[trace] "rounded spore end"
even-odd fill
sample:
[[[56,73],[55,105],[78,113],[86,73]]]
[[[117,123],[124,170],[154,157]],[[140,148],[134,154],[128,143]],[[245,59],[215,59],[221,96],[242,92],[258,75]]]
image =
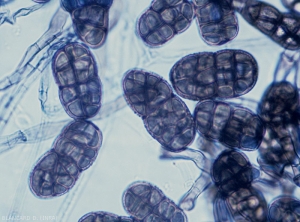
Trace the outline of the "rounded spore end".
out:
[[[124,75],[122,83],[125,98],[128,104],[131,108],[138,116],[143,117],[150,115],[153,112],[159,109],[161,105],[171,98],[172,94],[172,90],[170,85],[158,75],[154,73],[148,72],[143,70],[133,69],[135,70],[130,70]]]
[[[53,148],[58,154],[63,155],[70,157],[75,161],[77,168],[82,171],[88,169],[95,161],[101,146],[103,137],[102,138],[102,133],[97,126],[90,122],[86,121],[73,121],[64,128],[61,133],[56,139],[54,143]]]
[[[79,222],[89,222],[104,221],[105,218],[108,221],[115,221],[117,222],[118,216],[114,214],[106,212],[92,212],[85,215],[79,219]]]
[[[211,0],[207,1],[202,1],[194,0],[195,9],[195,13],[197,20],[198,25],[200,34],[203,40],[209,45],[215,45],[219,46],[225,44],[233,39],[237,36],[239,28],[238,26],[238,22],[233,9],[230,3],[226,1],[215,1]]]
[[[176,152],[186,149],[186,146],[192,142],[195,136],[195,128],[193,119],[191,114],[184,102],[178,97],[173,94],[171,87],[166,81],[156,74],[141,70],[134,69],[127,72],[123,79],[123,87],[125,99],[126,99],[128,104],[135,113],[143,119],[145,127],[151,136],[159,142],[162,146],[171,151]]]
[[[252,221],[263,222],[267,221],[268,212],[266,200],[261,192],[251,187],[247,188],[242,188],[236,191],[231,194],[226,199],[227,204],[230,210],[233,217],[234,221]]]
[[[184,57],[177,62],[172,68],[170,72],[170,79],[173,87],[180,96],[187,99],[201,101],[207,99],[211,99],[218,98],[222,99],[238,97],[247,93],[253,88],[256,83],[258,76],[258,66],[256,61],[252,55],[247,52],[240,50],[222,50],[215,53],[209,52],[204,52],[192,54]]]
[[[91,212],[86,214],[80,218],[78,222],[115,222],[135,222],[129,217],[125,217],[119,216],[115,214],[107,212],[101,211],[97,211],[99,212]]]
[[[270,222],[292,221],[296,221],[295,222],[300,220],[300,201],[297,199],[293,197],[289,196],[281,196],[273,200],[269,206],[268,214],[268,218]]]
[[[291,124],[295,123],[298,116],[297,110],[299,106],[299,96],[298,89],[288,81],[282,81],[280,82],[275,82],[270,85],[266,90],[258,107],[257,112],[260,117],[261,117],[263,121],[274,126],[284,125]]]
[[[212,178],[214,182],[219,189],[223,194],[227,195],[232,192],[244,187],[248,187],[257,175],[253,175],[253,168],[250,163],[248,159],[242,152],[236,151],[223,151],[214,162],[212,168]]]
[[[123,205],[125,210],[132,216],[139,221],[171,221],[186,222],[186,216],[184,213],[174,202],[167,198],[161,190],[155,186],[147,182],[134,182],[124,191],[123,196]]]
[[[52,62],[52,67],[54,78],[59,88],[59,92],[60,100],[67,114],[74,119],[86,119],[95,116],[99,111],[101,107],[102,87],[97,70],[97,65],[93,56],[88,48],[82,44],[78,43],[69,43],[57,51],[53,57]]]
[[[178,97],[174,95],[173,97],[168,100],[163,104],[158,109],[147,116],[143,119],[144,121],[145,127],[151,136],[159,142],[166,149],[173,152],[179,152],[183,150],[194,140],[195,134],[195,127],[193,118],[189,110],[183,101]]]
[[[208,52],[203,52],[201,53],[191,54],[184,57],[174,64],[170,72],[170,80],[174,89],[178,95],[186,99],[195,100],[203,100],[209,98],[215,98],[217,93],[215,87],[216,82],[215,75],[216,74],[215,59],[214,53]]]
[[[253,113],[253,112],[246,108],[232,105],[231,108],[231,115],[229,120],[221,133],[219,141],[223,144],[231,148],[238,148],[245,151],[252,151],[257,150],[261,143],[263,139],[265,131],[264,125],[259,116]]]
[[[249,92],[255,85],[257,81],[258,77],[258,66],[257,62],[253,56],[249,53],[245,51],[239,50],[221,50],[216,52],[217,79],[218,85],[218,98],[233,98],[241,96]]]
[[[282,13],[273,6],[264,2],[251,0],[253,1],[247,1],[242,4],[239,4],[238,11],[247,22],[256,28],[269,37],[274,41],[283,47],[290,50],[296,50],[300,48],[300,34],[298,31],[300,26],[300,22],[298,18],[292,14],[288,14]]]
[[[148,45],[154,47],[163,45],[171,39],[176,35],[185,31],[190,25],[194,15],[194,12],[192,4],[186,0],[170,1],[154,0],[152,3],[150,8],[144,12],[138,20],[137,26],[137,30],[139,35],[144,42]]]
[[[108,14],[109,16],[109,8],[102,7],[101,5],[88,5],[81,7],[77,8],[72,11],[72,16],[73,26],[75,31],[82,41],[90,47],[93,48],[97,48],[103,45],[106,39],[108,31],[109,19]]]
[[[30,188],[33,193],[38,197],[43,198],[51,198],[62,195],[68,192],[74,185],[79,176],[81,171],[77,168],[76,164],[72,158],[64,156],[58,154],[52,149],[42,156],[32,171],[30,175]]]
[[[217,141],[230,148],[238,148],[247,151],[252,151],[258,149],[262,141],[265,132],[263,123],[259,117],[251,111],[245,108],[236,105],[218,101],[210,100],[206,100],[197,104],[194,113],[194,118],[197,131],[206,138],[212,140]]]
[[[151,192],[154,187],[154,186],[149,183],[143,182],[136,182],[128,187],[125,191],[123,195],[123,205],[125,210],[131,215],[139,220],[143,220],[144,219],[153,211],[154,207],[155,206],[152,206],[150,198],[151,198]],[[164,195],[159,189],[157,193],[156,197],[153,202],[154,205],[156,205],[161,202],[161,201],[164,197]]]

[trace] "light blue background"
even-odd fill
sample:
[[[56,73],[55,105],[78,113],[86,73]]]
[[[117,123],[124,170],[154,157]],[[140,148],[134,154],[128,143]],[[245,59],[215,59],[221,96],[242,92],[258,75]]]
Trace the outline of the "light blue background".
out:
[[[134,114],[130,108],[126,107],[104,119],[94,122],[103,132],[104,140],[96,161],[91,168],[83,172],[76,184],[68,194],[48,200],[37,199],[29,189],[28,183],[29,173],[40,156],[50,149],[55,137],[45,141],[36,141],[36,143],[18,145],[6,152],[0,154],[0,220],[14,211],[17,216],[37,217],[44,216],[56,216],[58,221],[76,221],[85,214],[91,211],[106,211],[121,215],[126,215],[121,202],[123,192],[129,184],[137,180],[149,181],[159,187],[166,195],[177,203],[181,197],[190,187],[201,172],[191,162],[185,161],[159,161],[160,145],[147,132],[140,118]],[[253,90],[243,97],[259,100],[264,90],[273,79],[273,74],[280,55],[283,49],[261,33],[249,25],[238,15],[239,33],[236,39],[225,45],[218,47],[210,47],[203,42],[199,34],[195,20],[188,30],[172,39],[170,42],[159,48],[148,48],[135,33],[136,20],[150,4],[150,0],[114,0],[110,13],[110,22],[115,24],[109,31],[105,45],[98,49],[92,51],[98,63],[99,75],[103,84],[103,104],[113,101],[122,94],[121,81],[124,73],[131,68],[142,68],[159,74],[168,80],[169,71],[175,62],[187,54],[205,51],[216,51],[222,49],[240,49],[250,52],[257,60],[259,67],[259,77],[256,85]],[[19,17],[14,25],[4,24],[0,27],[0,79],[10,75],[17,67],[28,47],[38,40],[48,28],[50,20],[59,6],[59,0],[51,0],[49,4],[25,17]],[[51,117],[42,113],[38,97],[38,93],[40,78],[38,73],[37,78],[14,111],[12,116],[5,129],[3,136],[12,134],[18,130],[23,130],[48,121],[52,122],[58,119],[65,119],[70,118],[62,111]],[[208,222],[213,221],[212,207],[212,200],[210,196],[204,193],[199,197],[196,207],[190,213],[186,211],[189,221],[194,222]],[[58,90],[52,79],[51,69],[47,68],[44,74],[49,75],[52,82],[49,94],[49,105],[60,107],[60,103],[57,95]],[[10,4],[0,7],[0,12],[8,9],[12,13],[22,8],[35,4],[28,0],[17,0]],[[281,10],[285,10],[278,0],[268,0]],[[186,101],[192,113],[196,102]],[[256,151],[250,155],[255,162]],[[57,135],[62,128],[55,128]],[[272,199],[272,195],[267,195],[268,201]],[[197,148],[196,141],[191,147]]]

